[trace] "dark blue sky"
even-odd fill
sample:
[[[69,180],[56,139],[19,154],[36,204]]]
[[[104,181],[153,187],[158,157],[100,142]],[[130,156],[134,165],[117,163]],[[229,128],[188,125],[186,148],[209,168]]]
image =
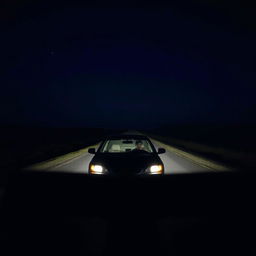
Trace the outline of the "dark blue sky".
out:
[[[48,9],[24,8],[6,21],[6,25],[2,30],[3,39],[1,50],[3,62],[1,80],[3,87],[1,95],[1,124],[23,124],[69,126],[138,127],[154,127],[164,124],[197,123],[246,123],[255,122],[255,97],[256,91],[255,66],[255,55],[256,36],[253,24],[246,24],[241,17],[229,15],[215,6],[209,6],[191,11],[182,7],[164,8],[102,8],[78,6],[64,6]]]

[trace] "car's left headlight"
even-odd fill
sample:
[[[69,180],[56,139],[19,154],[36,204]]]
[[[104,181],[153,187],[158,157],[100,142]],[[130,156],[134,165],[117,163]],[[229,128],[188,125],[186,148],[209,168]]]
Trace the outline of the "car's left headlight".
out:
[[[159,165],[152,165],[148,168],[146,172],[149,174],[163,174],[164,170],[163,165],[161,164],[157,164]]]
[[[105,174],[107,170],[101,165],[95,164],[96,165],[92,164],[91,164],[89,168],[89,174]]]

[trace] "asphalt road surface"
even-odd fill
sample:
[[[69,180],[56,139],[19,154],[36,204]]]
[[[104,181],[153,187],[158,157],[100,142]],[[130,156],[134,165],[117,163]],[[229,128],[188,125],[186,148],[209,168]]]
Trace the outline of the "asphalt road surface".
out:
[[[184,158],[174,153],[167,151],[166,152],[166,153],[159,155],[163,162],[165,167],[165,174],[176,174],[187,173],[202,172],[211,171],[208,168],[198,165],[190,160]],[[88,173],[88,167],[93,155],[88,153],[86,153],[76,158],[57,166],[57,167],[50,169],[54,171],[59,171],[77,173]],[[154,145],[157,150],[159,146],[155,142]]]

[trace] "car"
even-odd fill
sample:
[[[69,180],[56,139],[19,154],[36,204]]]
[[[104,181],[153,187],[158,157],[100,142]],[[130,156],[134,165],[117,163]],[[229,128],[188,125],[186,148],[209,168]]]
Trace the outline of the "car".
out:
[[[165,153],[165,148],[160,148],[156,151],[155,147],[147,136],[141,135],[113,135],[115,136],[110,136],[103,140],[99,147],[97,152],[95,148],[89,148],[88,152],[95,155],[92,159],[89,165],[88,173],[94,175],[94,174],[107,175],[160,175],[164,174],[164,165],[162,161],[158,155]]]

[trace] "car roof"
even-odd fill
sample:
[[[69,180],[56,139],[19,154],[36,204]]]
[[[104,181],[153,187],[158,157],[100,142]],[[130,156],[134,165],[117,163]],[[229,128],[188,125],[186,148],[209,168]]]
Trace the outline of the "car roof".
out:
[[[120,134],[118,135],[114,135],[108,136],[105,138],[106,140],[115,139],[132,139],[141,140],[145,140],[150,139],[146,136],[142,135],[124,134]]]

